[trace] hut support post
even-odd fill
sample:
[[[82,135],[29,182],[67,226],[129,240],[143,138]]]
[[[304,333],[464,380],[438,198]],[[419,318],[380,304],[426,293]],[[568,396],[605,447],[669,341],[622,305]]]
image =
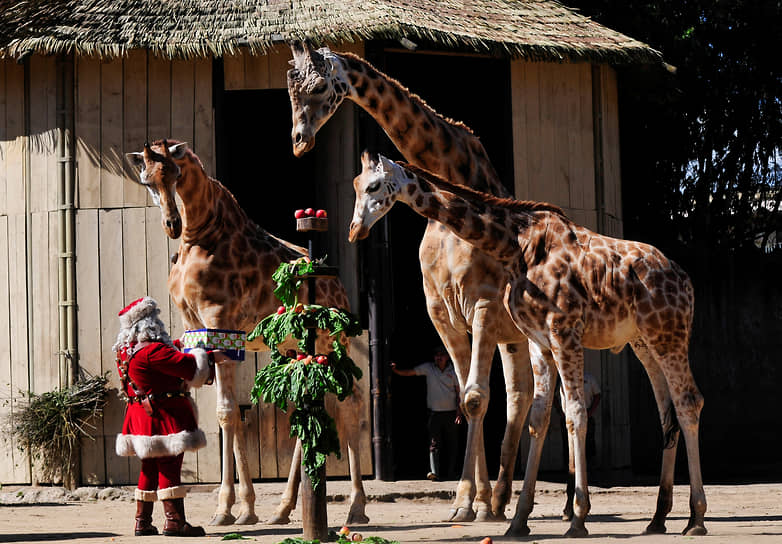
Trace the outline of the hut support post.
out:
[[[75,203],[73,135],[74,111],[73,79],[74,69],[74,59],[72,54],[60,54],[57,60],[57,79],[56,128],[58,195],[58,330],[59,379],[61,387],[69,387],[78,380],[78,367],[75,286]],[[66,488],[74,489],[81,480],[80,452],[77,448],[72,454],[70,461],[71,466],[63,473],[63,483]]]
[[[73,136],[74,108],[73,85],[74,60],[71,54],[61,54],[57,61],[57,132],[59,251],[58,270],[59,290],[58,312],[59,322],[59,335],[60,380],[61,388],[74,384],[78,377],[77,339],[75,290],[75,204]]]

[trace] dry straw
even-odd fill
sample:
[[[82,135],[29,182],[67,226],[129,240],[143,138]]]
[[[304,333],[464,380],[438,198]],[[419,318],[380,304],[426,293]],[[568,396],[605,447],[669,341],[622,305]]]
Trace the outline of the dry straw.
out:
[[[108,380],[106,376],[84,376],[80,381],[65,389],[58,389],[40,394],[22,392],[23,400],[15,406],[7,417],[6,424],[10,435],[15,439],[17,447],[23,452],[29,451],[33,459],[40,468],[44,480],[54,481],[60,477],[66,487],[73,488],[76,484],[75,480],[79,445],[82,438],[93,439],[92,432],[96,429],[95,423],[102,415],[107,393],[106,385]]]

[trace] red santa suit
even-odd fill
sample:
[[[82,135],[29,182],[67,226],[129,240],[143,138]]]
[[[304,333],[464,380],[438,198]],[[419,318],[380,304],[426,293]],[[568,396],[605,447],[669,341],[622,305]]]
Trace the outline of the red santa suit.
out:
[[[181,485],[181,469],[184,453],[202,448],[207,444],[204,432],[198,428],[196,410],[190,396],[189,388],[202,386],[214,377],[214,369],[208,353],[202,349],[195,349],[189,353],[183,353],[171,345],[162,323],[157,318],[159,311],[153,298],[145,297],[133,302],[119,313],[121,328],[120,337],[125,338],[129,335],[135,340],[139,328],[147,326],[146,337],[155,332],[161,337],[154,341],[117,343],[117,364],[128,403],[122,430],[117,436],[115,449],[118,456],[138,456],[142,461],[136,497],[138,501],[166,500],[184,498],[188,489]]]
[[[137,343],[129,349],[121,349],[118,359],[118,370],[123,374],[122,363],[127,363],[128,379],[125,385],[125,392],[129,400],[121,434],[117,436],[116,453],[121,456],[137,456],[142,459],[155,457],[176,456],[185,451],[192,451],[202,448],[207,444],[204,432],[198,428],[196,415],[189,393],[189,388],[202,386],[209,376],[208,356],[201,350],[201,365],[195,354],[184,353],[162,342]],[[143,395],[149,395],[155,413],[149,416],[139,396],[132,386],[131,380]]]

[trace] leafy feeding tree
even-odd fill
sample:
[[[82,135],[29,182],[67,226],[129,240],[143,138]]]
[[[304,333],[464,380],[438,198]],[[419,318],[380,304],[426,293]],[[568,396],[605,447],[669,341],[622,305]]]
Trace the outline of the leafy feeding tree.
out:
[[[248,336],[249,341],[260,336],[271,350],[271,363],[257,373],[251,395],[253,402],[273,403],[285,413],[289,402],[295,407],[290,416],[290,436],[300,438],[302,445],[302,463],[315,489],[320,485],[320,471],[325,465],[327,456],[332,453],[340,457],[339,438],[334,420],[326,411],[323,401],[326,393],[332,393],[341,401],[353,393],[353,380],[361,378],[362,372],[348,355],[341,338],[343,334],[348,337],[358,336],[362,331],[358,318],[342,309],[329,308],[314,304],[305,305],[298,302],[297,294],[303,277],[315,272],[315,263],[303,260],[292,263],[282,263],[272,277],[277,285],[274,293],[283,304],[276,313],[264,318]],[[306,353],[315,345],[314,337],[319,329],[327,331],[334,339],[332,343],[333,351],[327,354]],[[299,351],[290,349],[283,353],[277,347],[291,337],[297,339]]]
[[[662,52],[666,62],[676,67],[676,76],[650,75],[650,69],[620,68],[620,110],[626,222],[630,234],[668,247],[680,244],[683,249],[732,249],[763,244],[782,227],[780,204],[782,200],[782,64],[774,53],[782,49],[782,5],[776,0],[684,0],[657,2],[629,0],[573,0],[570,4],[605,25],[639,39]]]

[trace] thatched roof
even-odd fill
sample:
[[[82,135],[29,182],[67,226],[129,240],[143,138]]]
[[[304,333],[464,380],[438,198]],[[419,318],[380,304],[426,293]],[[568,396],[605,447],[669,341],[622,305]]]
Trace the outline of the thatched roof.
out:
[[[192,58],[235,53],[240,46],[248,46],[253,53],[262,53],[274,42],[307,37],[316,42],[339,42],[369,39],[394,39],[427,40],[443,46],[465,48],[473,51],[550,61],[579,60],[614,64],[659,62],[661,57],[659,53],[642,43],[604,27],[553,0],[152,0],[0,0],[0,53],[15,57],[28,52],[44,53],[71,52],[88,55],[119,56],[132,49],[148,49],[161,56]]]

